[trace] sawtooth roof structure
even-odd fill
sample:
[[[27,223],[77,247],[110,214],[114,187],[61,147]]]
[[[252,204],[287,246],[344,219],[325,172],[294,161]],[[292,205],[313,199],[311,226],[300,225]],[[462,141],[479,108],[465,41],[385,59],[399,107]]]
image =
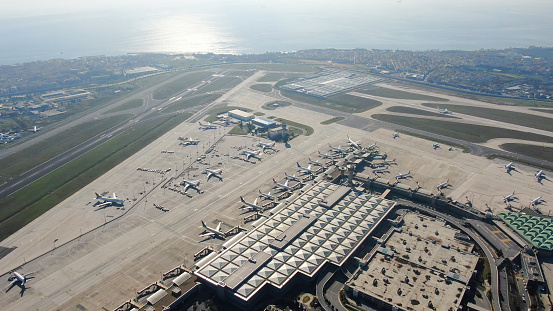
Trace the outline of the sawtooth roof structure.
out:
[[[196,271],[196,275],[215,286],[224,288],[242,301],[249,301],[266,283],[280,289],[298,273],[312,278],[326,262],[341,266],[394,206],[395,202],[384,199],[362,192],[350,191],[331,208],[325,208],[319,204],[336,191],[343,192],[343,187],[322,180],[289,204],[281,204],[270,218],[260,224]]]
[[[534,246],[539,249],[550,251],[553,250],[553,219],[510,212],[503,212],[498,215],[506,224],[522,236],[526,240]]]

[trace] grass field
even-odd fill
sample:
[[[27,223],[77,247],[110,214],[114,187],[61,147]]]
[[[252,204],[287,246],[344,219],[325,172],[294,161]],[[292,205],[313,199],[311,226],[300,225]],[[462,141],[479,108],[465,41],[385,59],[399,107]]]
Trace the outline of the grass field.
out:
[[[39,142],[19,152],[15,153],[0,160],[0,175],[6,178],[17,176],[58,155],[65,152],[70,149],[112,127],[130,118],[132,115],[119,115],[94,121],[91,121],[69,129],[56,135]]]
[[[454,138],[476,143],[481,143],[496,138],[511,138],[553,143],[553,137],[550,137],[532,133],[493,127],[469,124],[417,118],[380,114],[373,114],[372,118],[379,120],[425,131]]]
[[[304,135],[307,136],[313,135],[314,131],[312,127],[299,123],[285,119],[280,118],[276,118],[275,121],[282,123],[286,123],[288,127],[289,126],[298,128],[304,131]]]
[[[528,156],[548,161],[553,161],[553,147],[548,147],[525,144],[511,143],[507,143],[499,146],[502,149],[511,152]]]
[[[547,131],[553,131],[553,118],[551,118],[523,113],[480,107],[444,104],[442,108],[446,108],[454,112],[470,115],[487,119],[514,124]],[[433,107],[433,104],[423,104],[424,106]]]
[[[320,67],[316,65],[307,64],[291,63],[274,63],[268,64],[270,63],[261,64],[258,63],[254,64],[232,64],[221,66],[226,67],[232,69],[236,69],[247,70],[252,69],[272,71],[300,72],[302,73],[317,72],[321,71]]]
[[[240,126],[234,126],[229,132],[229,134],[240,135],[244,135],[248,134],[246,130],[243,128],[238,127]]]
[[[401,130],[397,130],[397,132],[403,134],[423,139],[430,141],[434,143],[439,143],[443,145],[444,146],[449,146],[457,148],[462,150],[463,153],[470,153],[470,148],[460,145],[446,141],[427,136],[412,132],[408,131]]]
[[[267,92],[265,93],[271,92],[273,88],[272,85],[268,84],[255,84],[250,86],[251,89],[254,90],[262,92]]]
[[[386,109],[386,110],[390,112],[402,113],[420,115],[426,116],[441,117],[448,118],[461,119],[450,115],[446,115],[434,112],[419,109],[410,107],[400,106],[393,106]]]
[[[214,73],[210,71],[200,71],[198,72],[192,72],[182,77],[159,88],[154,91],[153,98],[159,100],[167,99],[191,87],[195,84],[211,76]]]
[[[223,113],[227,112],[231,110],[238,109],[248,112],[252,112],[253,110],[246,108],[234,106],[224,106],[226,107],[221,107],[215,108],[211,110],[208,112],[208,116],[204,120],[207,122],[213,122],[217,120],[217,115]]]
[[[242,79],[241,79],[237,77],[228,76],[224,76],[226,77],[221,77],[207,85],[197,90],[194,94],[200,94],[210,92],[218,91],[222,89],[230,89],[242,82]]]
[[[530,109],[532,110],[541,112],[546,113],[553,114],[553,110],[549,109],[532,108],[530,108]]]
[[[275,82],[280,80],[286,77],[287,75],[286,73],[270,72],[258,79],[258,82]]]
[[[273,101],[271,102],[266,103],[260,108],[267,110],[273,110],[277,109],[281,107],[284,107],[292,105],[291,103],[284,101]],[[272,105],[276,103],[279,104],[279,107],[275,107]]]
[[[362,88],[355,91],[357,91],[365,94],[382,97],[398,99],[423,100],[434,101],[448,101],[448,99],[425,95],[413,93],[397,90],[380,87],[374,88]]]
[[[254,115],[257,116],[261,116],[265,115],[265,113],[261,112],[254,112]]]
[[[140,107],[143,105],[143,100],[141,99],[133,99],[119,106],[105,112],[102,114],[104,115],[117,112],[123,111],[135,108]]]
[[[65,199],[138,151],[188,118],[191,114],[179,114],[149,121],[119,135],[82,156],[61,167],[10,196],[0,201],[0,241],[4,239],[13,233]]]
[[[328,125],[333,123],[338,122],[345,119],[345,117],[339,116],[335,117],[334,117],[330,119],[320,122],[320,124],[324,125]]]
[[[315,105],[340,111],[351,113],[361,113],[379,106],[382,104],[380,101],[346,94],[340,94],[329,97],[325,100],[319,99],[294,92],[282,92],[282,95],[291,99]]]
[[[192,107],[200,105],[208,104],[218,99],[223,94],[203,94],[201,95],[190,98],[182,99],[173,103],[163,110],[164,113],[169,113],[174,112]]]

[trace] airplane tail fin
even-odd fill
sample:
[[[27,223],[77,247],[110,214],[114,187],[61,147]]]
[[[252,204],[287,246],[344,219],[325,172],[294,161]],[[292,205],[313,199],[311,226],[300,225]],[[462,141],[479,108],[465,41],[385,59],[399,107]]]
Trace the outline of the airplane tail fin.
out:
[[[301,168],[301,164],[300,166],[299,162],[297,162],[297,167],[300,168]]]
[[[242,196],[240,196],[240,198],[241,202],[246,203]]]
[[[97,193],[95,193],[97,199],[100,198],[102,197]]]
[[[273,177],[273,182],[276,183],[277,183],[275,179]]]
[[[202,227],[204,227],[205,229],[206,225],[203,221],[202,219],[201,224],[202,222]]]

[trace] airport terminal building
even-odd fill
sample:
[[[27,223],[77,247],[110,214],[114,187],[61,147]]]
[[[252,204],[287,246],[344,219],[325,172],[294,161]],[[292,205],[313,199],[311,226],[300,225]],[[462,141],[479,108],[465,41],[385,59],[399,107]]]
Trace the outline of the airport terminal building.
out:
[[[262,217],[249,232],[241,234],[225,243],[224,250],[199,262],[195,275],[204,280],[204,283],[216,290],[220,299],[233,302],[244,308],[251,307],[266,293],[278,293],[286,290],[295,284],[312,281],[315,275],[327,265],[340,266],[351,256],[395,206],[395,202],[322,180],[316,183],[291,202],[284,202],[275,208],[268,218]]]

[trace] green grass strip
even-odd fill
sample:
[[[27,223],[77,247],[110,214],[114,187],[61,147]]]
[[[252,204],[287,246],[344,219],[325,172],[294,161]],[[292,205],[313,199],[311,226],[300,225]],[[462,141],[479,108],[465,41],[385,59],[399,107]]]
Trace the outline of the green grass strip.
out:
[[[313,134],[314,132],[313,128],[309,126],[299,123],[285,119],[280,118],[276,118],[275,121],[282,123],[286,123],[289,126],[295,127],[301,129],[303,129],[305,132],[305,136],[309,136]]]
[[[397,90],[381,87],[372,88],[357,89],[358,92],[370,95],[381,97],[391,98],[398,99],[420,100],[437,101],[448,101],[448,99],[425,95],[408,92]]]
[[[154,91],[153,98],[159,100],[167,99],[173,96],[190,88],[197,83],[210,77],[214,73],[210,71],[201,71],[199,72],[193,72],[188,74],[183,77],[169,83],[159,88]]]
[[[143,105],[143,100],[141,99],[133,99],[119,106],[105,112],[102,114],[104,115],[112,113],[117,112],[123,111],[135,108],[140,107]]]
[[[320,124],[325,125],[327,125],[344,120],[345,118],[346,117],[338,116],[327,120],[320,122]]]

